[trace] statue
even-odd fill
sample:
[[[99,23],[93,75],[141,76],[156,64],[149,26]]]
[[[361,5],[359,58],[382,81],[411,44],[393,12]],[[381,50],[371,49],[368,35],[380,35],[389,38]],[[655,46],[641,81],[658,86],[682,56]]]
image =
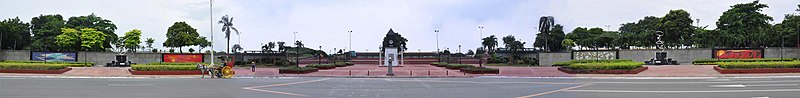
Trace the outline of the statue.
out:
[[[657,49],[661,49],[662,50],[655,53],[655,58],[651,58],[649,61],[645,61],[646,64],[649,65],[678,65],[677,61],[674,61],[670,58],[665,58],[667,57],[667,53],[665,50],[663,43],[664,43],[661,39],[664,33],[661,31],[656,31],[657,38],[656,45]]]

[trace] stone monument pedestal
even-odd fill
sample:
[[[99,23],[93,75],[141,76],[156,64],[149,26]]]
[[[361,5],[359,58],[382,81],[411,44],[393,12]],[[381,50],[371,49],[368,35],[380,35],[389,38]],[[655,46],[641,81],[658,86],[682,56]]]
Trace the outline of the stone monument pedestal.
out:
[[[677,61],[674,61],[670,58],[666,58],[667,56],[667,52],[663,51],[660,51],[655,53],[655,58],[651,58],[649,61],[645,61],[646,64],[649,65],[678,65]]]

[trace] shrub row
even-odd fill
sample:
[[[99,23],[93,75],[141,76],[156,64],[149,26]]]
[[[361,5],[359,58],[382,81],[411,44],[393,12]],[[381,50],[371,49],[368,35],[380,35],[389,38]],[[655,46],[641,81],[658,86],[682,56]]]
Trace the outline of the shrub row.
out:
[[[438,67],[444,67],[449,63],[445,62],[433,62],[430,64]]]
[[[279,73],[303,73],[314,72],[318,70],[317,68],[309,67],[302,67],[293,66],[289,67],[284,67],[279,69]]]
[[[333,64],[337,67],[343,67],[353,65],[355,64],[351,62],[336,62]]]
[[[483,67],[468,67],[466,68],[462,68],[459,70],[465,72],[470,73],[474,73],[472,74],[479,73],[499,73],[499,69]]]
[[[720,68],[733,69],[748,69],[767,68],[800,68],[800,61],[794,61],[790,62],[720,62],[716,63],[718,64]]]
[[[460,69],[465,68],[474,67],[474,66],[467,64],[447,64],[445,67],[445,68],[450,69]]]
[[[1,63],[28,63],[45,64],[60,64],[67,65],[67,67],[90,67],[94,65],[92,62],[49,62],[39,61],[21,60],[6,60]]]
[[[137,64],[135,65],[131,65],[131,69],[139,71],[186,71],[195,70],[199,70],[196,65],[153,65],[141,64]]]
[[[628,59],[611,59],[607,60],[572,60],[564,62],[556,62],[552,65],[555,66],[567,66],[572,64],[581,63],[610,63],[627,62],[633,62],[632,60]]]
[[[564,67],[570,69],[575,70],[631,70],[643,67],[644,63],[642,62],[615,62],[613,63],[579,63],[571,64]]]
[[[697,59],[692,62],[692,64],[699,65],[714,65],[718,62],[785,62],[797,60],[794,58],[756,58],[754,59]]]
[[[310,64],[304,67],[308,67],[320,69],[332,69],[338,67],[334,64]]]
[[[66,64],[49,64],[31,63],[0,63],[0,69],[4,69],[21,70],[58,70],[63,69],[68,67],[68,65]]]

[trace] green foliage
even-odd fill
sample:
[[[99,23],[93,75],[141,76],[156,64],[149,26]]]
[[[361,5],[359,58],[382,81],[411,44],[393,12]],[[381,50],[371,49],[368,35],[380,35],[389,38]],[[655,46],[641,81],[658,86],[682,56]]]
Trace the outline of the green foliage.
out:
[[[534,43],[534,47],[537,47],[544,48],[545,43],[545,34],[547,34],[549,35],[546,35],[547,39],[547,43],[548,51],[562,51],[566,49],[563,44],[560,43],[565,39],[565,35],[563,30],[563,26],[559,25],[561,24],[556,24],[549,33],[544,33],[544,32],[537,34],[536,35]]]
[[[615,43],[620,39],[620,36],[618,32],[612,32],[604,31],[603,29],[599,28],[593,28],[589,29],[581,27],[577,27],[570,33],[566,35],[567,38],[572,40],[576,42],[576,44],[583,47],[594,48],[612,48],[619,45],[619,43]]]
[[[41,15],[37,17],[33,17],[31,21],[31,27],[30,27],[33,35],[32,40],[31,49],[38,50],[53,50],[59,48],[55,45],[52,44],[56,42],[55,37],[61,34],[62,28],[64,28],[65,22],[67,21],[63,20],[63,19],[61,15],[56,14],[54,15]]]
[[[570,50],[575,46],[575,42],[573,40],[569,39],[565,39],[563,40],[562,40],[561,44],[565,49]]]
[[[398,51],[402,51],[407,50],[406,43],[408,41],[406,38],[402,37],[402,35],[398,33],[396,33],[391,29],[390,29],[386,36],[383,38],[382,45],[384,47],[391,46],[398,47]],[[389,40],[395,41],[391,44],[389,44]]]
[[[761,13],[762,9],[769,7],[765,4],[763,4],[756,0],[750,3],[738,4],[731,6],[731,9],[729,9],[722,14],[716,23],[717,29],[721,34],[723,42],[724,42],[722,46],[735,47],[757,47],[765,45],[766,39],[772,39],[768,36],[764,36],[769,32],[764,32],[765,30],[770,28],[771,24],[768,22],[774,20],[771,16]]]
[[[314,71],[318,70],[317,68],[309,67],[302,67],[293,66],[289,67],[284,67],[279,69],[280,72],[299,72]]]
[[[225,35],[225,37],[227,40],[227,45],[225,45],[229,48],[227,50],[229,54],[230,51],[230,35],[233,30],[237,35],[241,33],[234,27],[233,26],[233,17],[228,17],[230,16],[226,15],[221,18],[221,19],[218,23],[223,25],[221,30],[222,30]]]
[[[662,37],[665,46],[676,46],[691,45],[691,37],[694,31],[694,26],[692,26],[693,21],[689,13],[684,10],[680,9],[681,10],[672,10],[667,14],[664,17],[660,18],[660,22],[656,26],[658,30],[663,32],[664,34]]]
[[[449,69],[459,69],[463,68],[476,67],[468,64],[447,64],[445,67]]]
[[[718,62],[784,62],[793,61],[797,59],[791,58],[759,58],[757,59],[697,59],[692,62],[692,64],[699,65],[714,65]]]
[[[189,48],[189,52],[192,53],[196,52],[195,51],[193,48]]]
[[[81,28],[80,39],[81,43],[80,45],[82,48],[83,49],[94,51],[103,51],[105,50],[105,46],[103,44],[107,37],[106,36],[103,32],[97,31],[95,29],[91,28],[83,28],[82,30]]]
[[[336,65],[332,64],[310,64],[304,67],[310,67],[320,69],[329,69],[337,67]]]
[[[205,48],[211,46],[211,42],[207,40],[207,38],[203,36],[199,36],[201,37],[197,37],[199,38],[195,41],[198,46],[199,46],[199,50],[197,51],[201,51]]]
[[[642,62],[618,62],[614,63],[579,63],[571,64],[567,66],[564,67],[566,68],[576,70],[631,70],[636,69],[641,67],[645,64]]]
[[[465,68],[464,68],[459,69],[465,71],[478,72],[499,72],[499,69],[492,68],[482,67],[467,67]]]
[[[566,66],[579,63],[612,63],[629,62],[633,62],[633,60],[627,59],[614,59],[610,60],[572,60],[564,62],[554,62],[553,66]]]
[[[167,39],[163,44],[164,47],[178,47],[180,52],[182,53],[182,47],[196,45],[195,41],[197,41],[199,34],[198,34],[196,29],[192,28],[191,26],[184,22],[176,22],[171,26],[169,27],[167,32],[166,35]]]
[[[30,64],[52,64],[63,65],[69,67],[90,67],[94,65],[92,62],[49,62],[39,61],[21,60],[6,60],[2,62],[0,62],[1,63],[11,63],[18,64],[16,63]]]
[[[720,62],[716,63],[719,64],[719,67],[729,69],[749,69],[768,68],[800,68],[800,61],[794,61],[790,62]]]
[[[344,67],[348,65],[347,63],[343,62],[336,62],[332,64],[335,65],[337,67]]]
[[[123,45],[125,49],[129,51],[134,52],[140,47],[139,44],[141,44],[141,38],[140,38],[142,33],[141,30],[135,29],[134,29],[130,31],[125,33],[125,35],[119,39],[123,39],[123,41],[124,45]]]
[[[62,69],[67,68],[67,66],[63,64],[52,64],[34,63],[0,63],[0,69],[4,69],[23,70],[58,70]]]
[[[95,15],[96,14],[91,14],[86,16],[70,17],[68,21],[66,22],[65,27],[72,28],[74,28],[82,31],[82,33],[84,29],[90,28],[100,32],[104,35],[99,37],[104,37],[102,41],[99,42],[100,46],[94,46],[94,41],[90,41],[91,50],[92,51],[105,51],[104,47],[105,48],[112,48],[111,44],[115,41],[118,41],[117,36],[114,32],[117,28],[115,24],[112,23],[112,21],[104,19]],[[89,34],[92,35],[92,39],[102,39],[100,38],[94,38],[95,36],[93,35],[101,35],[99,34]],[[95,49],[97,48],[102,48],[100,49]]]
[[[490,35],[489,37],[483,38],[482,39],[482,43],[481,43],[486,49],[487,47],[488,52],[491,54],[493,54],[495,49],[496,48],[498,44],[497,39],[494,35]]]
[[[22,22],[17,16],[16,18],[12,18],[1,21],[0,22],[0,43],[0,49],[13,49],[18,50],[25,49],[31,44],[30,24]]]
[[[62,28],[62,31],[63,33],[55,37],[55,44],[58,48],[58,50],[74,51],[80,48],[78,48],[80,37],[79,33],[77,30],[70,28]]]
[[[196,65],[160,65],[142,64],[134,64],[136,65],[131,65],[131,69],[139,71],[188,71],[199,70]]]

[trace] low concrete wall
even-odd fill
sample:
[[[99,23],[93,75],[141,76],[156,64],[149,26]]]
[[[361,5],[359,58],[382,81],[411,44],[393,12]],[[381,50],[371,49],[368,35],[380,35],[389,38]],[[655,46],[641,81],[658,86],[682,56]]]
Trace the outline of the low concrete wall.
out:
[[[668,53],[667,57],[677,61],[682,64],[689,64],[696,59],[712,58],[712,53],[713,49],[709,48],[696,48],[694,49],[676,49],[664,50]],[[781,56],[785,58],[800,58],[800,48],[792,47],[780,48],[782,47],[770,47],[764,49],[764,58],[780,58]],[[619,59],[630,59],[634,61],[641,62],[646,61],[654,57],[655,52],[662,50],[619,50]],[[540,62],[539,62],[541,66],[552,66],[553,62],[560,62],[567,61],[571,60],[571,53],[539,53],[538,55]]]
[[[30,58],[30,51],[24,50],[2,50],[0,54],[0,60],[29,60]]]
[[[551,65],[555,62],[560,62],[567,61],[571,60],[571,53],[538,53],[539,63],[540,66],[553,66]]]
[[[780,57],[789,58],[800,58],[800,48],[786,48],[774,47],[770,47],[763,50],[765,51],[764,56],[766,58],[782,58]]]

